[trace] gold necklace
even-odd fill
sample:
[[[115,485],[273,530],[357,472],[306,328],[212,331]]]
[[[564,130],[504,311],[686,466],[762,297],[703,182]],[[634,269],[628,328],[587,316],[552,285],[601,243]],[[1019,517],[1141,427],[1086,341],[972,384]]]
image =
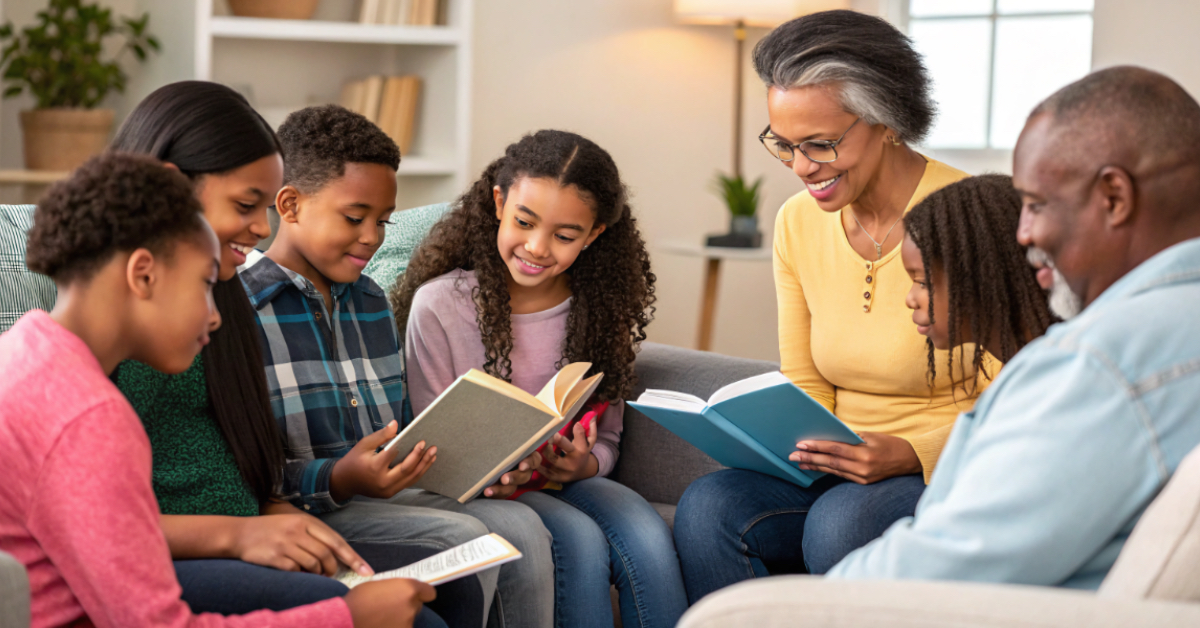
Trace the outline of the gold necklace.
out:
[[[904,217],[903,213],[888,231],[882,242],[874,240],[874,239],[857,218],[852,209],[850,210],[852,218],[868,238],[874,245],[877,252],[877,261],[882,258],[882,246],[887,240],[894,229]]]

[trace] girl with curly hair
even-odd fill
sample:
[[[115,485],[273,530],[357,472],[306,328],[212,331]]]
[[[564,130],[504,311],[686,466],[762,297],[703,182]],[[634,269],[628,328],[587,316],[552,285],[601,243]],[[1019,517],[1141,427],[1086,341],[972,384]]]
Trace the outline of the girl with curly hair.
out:
[[[577,627],[614,625],[609,590],[614,582],[620,594],[620,616],[625,626],[673,626],[686,608],[686,596],[669,530],[648,502],[628,488],[604,478],[616,464],[625,398],[633,391],[635,353],[653,313],[655,277],[616,165],[608,153],[591,141],[572,133],[547,129],[524,137],[493,162],[419,247],[391,296],[399,328],[407,330],[410,399],[418,414],[468,369],[477,368],[534,393],[563,365],[586,360],[605,376],[582,420],[544,446],[533,480],[521,487],[518,500],[536,510],[552,534],[556,570],[555,625]],[[492,488],[484,496],[495,498],[503,495]]]
[[[929,380],[933,381],[937,371],[935,351],[946,351],[946,368],[955,383],[967,395],[974,395],[975,378],[964,377],[966,372],[980,372],[990,378],[996,376],[999,367],[989,355],[1006,364],[1029,342],[1045,333],[1049,326],[1060,320],[1051,309],[1048,292],[1037,282],[1037,269],[1029,263],[1028,249],[1018,242],[1016,236],[1022,203],[1009,175],[990,174],[963,179],[931,194],[904,217],[905,235],[900,254],[913,284],[905,299],[920,334],[927,336]]]

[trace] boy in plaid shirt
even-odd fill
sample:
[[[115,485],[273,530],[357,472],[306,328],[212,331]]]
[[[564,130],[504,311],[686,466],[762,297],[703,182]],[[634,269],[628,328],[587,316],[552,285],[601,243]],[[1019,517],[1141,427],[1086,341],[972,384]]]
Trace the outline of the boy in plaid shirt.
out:
[[[281,227],[266,255],[253,255],[240,274],[257,316],[273,410],[286,438],[286,464],[282,493],[298,507],[317,515],[354,545],[375,546],[387,562],[400,562],[415,547],[445,549],[492,531],[506,537],[525,557],[500,568],[495,619],[498,625],[549,626],[552,621],[553,589],[550,537],[535,512],[519,503],[479,499],[467,504],[411,488],[436,459],[436,448],[419,445],[391,469],[392,452],[376,453],[410,418],[398,338],[384,290],[361,272],[383,242],[386,225],[395,208],[396,174],[401,155],[393,141],[364,117],[334,105],[306,108],[290,115],[278,131],[285,158],[284,186],[275,197]],[[494,570],[480,574],[484,616],[498,575]],[[430,605],[453,625],[453,612],[436,604]],[[519,484],[525,473],[512,472],[508,483]]]

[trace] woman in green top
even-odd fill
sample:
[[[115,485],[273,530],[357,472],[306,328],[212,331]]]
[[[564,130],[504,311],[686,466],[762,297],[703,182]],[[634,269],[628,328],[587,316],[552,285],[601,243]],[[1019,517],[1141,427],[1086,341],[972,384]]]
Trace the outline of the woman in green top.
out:
[[[185,600],[195,612],[241,614],[264,608],[280,610],[347,593],[345,586],[330,578],[340,561],[357,570],[371,569],[343,538],[319,520],[276,498],[284,462],[282,440],[270,406],[253,310],[235,271],[247,252],[270,233],[266,212],[282,183],[283,160],[274,132],[238,93],[216,83],[185,81],[161,87],[139,104],[117,132],[112,150],[150,154],[189,176],[222,248],[218,281],[212,295],[224,322],[188,372],[169,377],[135,361],[123,363],[113,377],[142,419],[153,448],[153,486],[160,505],[162,527],[172,553]],[[424,557],[431,552],[400,554],[390,547],[391,553],[371,559],[390,569]],[[428,609],[418,618],[417,625],[446,625]]]

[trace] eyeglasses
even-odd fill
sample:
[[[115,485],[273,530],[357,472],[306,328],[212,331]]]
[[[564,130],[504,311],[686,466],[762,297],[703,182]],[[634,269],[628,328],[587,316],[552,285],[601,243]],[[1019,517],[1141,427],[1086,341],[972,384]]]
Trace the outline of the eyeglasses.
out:
[[[834,161],[838,158],[837,147],[846,135],[861,119],[861,116],[855,120],[838,139],[833,141],[823,140],[809,140],[796,144],[792,144],[770,134],[771,130],[769,124],[759,137],[760,141],[772,155],[781,161],[786,162],[793,161],[797,150],[810,160],[817,163],[829,163]]]

